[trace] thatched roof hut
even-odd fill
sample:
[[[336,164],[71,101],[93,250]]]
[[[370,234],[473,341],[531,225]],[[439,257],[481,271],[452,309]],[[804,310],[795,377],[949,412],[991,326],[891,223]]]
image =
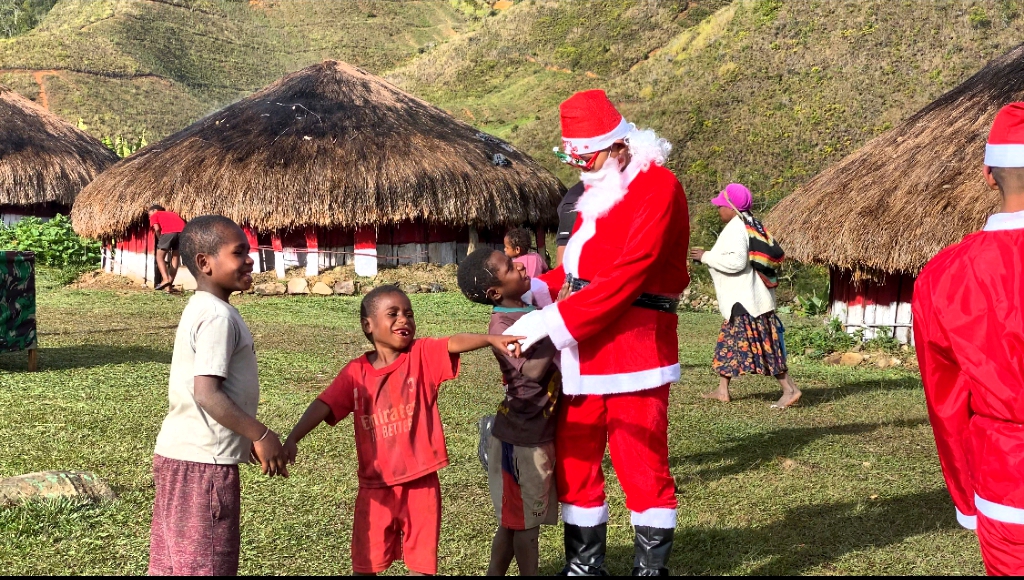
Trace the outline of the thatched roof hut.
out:
[[[416,219],[483,227],[525,222],[542,223],[556,221],[556,207],[564,188],[556,178],[520,151],[459,121],[439,109],[358,68],[339,62],[327,61],[285,76],[266,88],[125,159],[86,189],[73,215],[76,231],[95,238],[118,236],[143,216],[148,203],[159,202],[186,217],[216,212],[264,231],[313,226],[324,228],[390,224]],[[493,162],[498,153],[510,163],[504,167]]]
[[[261,235],[299,235],[296,244],[323,251],[326,244],[340,252],[354,252],[353,232],[372,230],[375,246],[388,246],[383,253],[394,253],[390,246],[418,243],[417,255],[426,258],[428,242],[456,243],[456,239],[425,239],[427,228],[447,228],[444,236],[469,236],[464,230],[501,230],[519,224],[547,225],[557,220],[556,206],[565,190],[557,178],[519,150],[460,121],[437,108],[356,67],[341,62],[326,61],[288,75],[261,90],[122,160],[84,190],[71,214],[76,232],[93,238],[116,239],[143,222],[147,206],[157,202],[187,219],[204,214],[222,214],[251,229],[255,240]],[[289,246],[288,239],[274,240],[275,267],[283,273],[280,256]],[[335,263],[321,260],[320,267]],[[312,272],[317,264],[306,262]]]
[[[982,228],[988,216],[998,210],[1000,196],[988,188],[980,176],[987,136],[997,110],[1009,102],[1024,100],[1024,44],[1004,55],[891,130],[879,136],[839,162],[826,169],[783,200],[767,215],[767,225],[780,240],[790,257],[801,261],[828,265],[833,271],[833,314],[842,315],[851,304],[879,305],[893,297],[894,311],[905,304],[906,320],[892,322],[909,325],[909,303],[913,279],[927,261],[941,249],[962,239],[964,235]],[[852,326],[887,326],[888,319],[873,323],[867,317]],[[902,290],[892,285],[910,285]],[[871,292],[881,292],[873,299]]]
[[[60,210],[66,211],[74,202],[80,190],[102,171],[117,161],[117,156],[96,139],[43,108],[5,87],[0,86],[0,212],[6,221],[13,221],[12,215],[33,215],[40,212]]]

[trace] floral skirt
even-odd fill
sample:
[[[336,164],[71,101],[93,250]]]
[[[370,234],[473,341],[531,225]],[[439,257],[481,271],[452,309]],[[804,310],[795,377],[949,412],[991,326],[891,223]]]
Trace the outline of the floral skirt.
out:
[[[720,376],[734,377],[744,374],[752,374],[775,376],[787,372],[786,353],[784,341],[784,326],[773,311],[757,317],[744,313],[735,316],[723,323],[716,347],[713,364],[713,368]]]

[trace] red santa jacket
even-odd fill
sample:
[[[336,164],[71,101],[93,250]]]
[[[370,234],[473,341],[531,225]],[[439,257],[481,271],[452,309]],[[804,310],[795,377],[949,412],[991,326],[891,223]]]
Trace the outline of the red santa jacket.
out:
[[[915,285],[913,311],[915,340],[929,413],[944,476],[961,524],[974,530],[978,511],[993,520],[1024,525],[1024,212],[1013,214],[992,215],[984,231],[968,235],[961,243],[944,249],[926,265]]]
[[[567,394],[605,394],[637,391],[656,387],[679,380],[677,318],[675,314],[631,306],[642,292],[678,297],[688,285],[687,250],[689,235],[689,217],[685,194],[680,183],[668,169],[654,164],[639,172],[636,159],[624,170],[628,187],[621,199],[602,216],[595,218],[581,211],[565,251],[562,265],[534,280],[536,301],[542,306],[556,296],[568,274],[589,281],[589,285],[563,301],[542,310],[550,338],[562,352],[563,392]]]

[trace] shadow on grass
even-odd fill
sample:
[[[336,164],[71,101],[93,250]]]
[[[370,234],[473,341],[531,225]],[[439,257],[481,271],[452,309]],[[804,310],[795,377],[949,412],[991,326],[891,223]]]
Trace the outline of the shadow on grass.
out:
[[[701,469],[686,478],[704,481],[717,479],[742,472],[774,460],[778,457],[788,456],[821,438],[836,435],[862,435],[885,427],[910,428],[928,424],[927,419],[919,419],[877,423],[855,423],[835,426],[790,428],[749,435],[739,438],[713,450],[669,459],[671,466],[676,467],[683,464],[716,464],[726,461],[725,465],[717,465]]]
[[[865,380],[828,387],[805,387],[800,385],[798,376],[793,376],[802,392],[802,396],[799,402],[800,407],[809,407],[834,402],[846,397],[878,391],[909,390],[922,389],[920,378],[915,376],[869,380]],[[762,400],[768,403],[776,402],[780,394],[781,390],[773,390],[734,398],[734,401],[749,400]],[[742,381],[743,377],[736,380]]]
[[[40,348],[38,354],[38,371],[77,369],[132,363],[156,362],[170,364],[172,353],[168,350],[159,350],[147,347],[135,346],[116,346],[97,344],[85,344],[81,345],[47,348]],[[23,372],[27,371],[27,352],[13,352],[11,353],[0,353],[0,371],[8,371]]]
[[[825,567],[824,572],[842,572],[838,567],[830,565],[847,554],[894,545],[921,534],[958,529],[952,505],[945,488],[877,500],[867,499],[791,508],[781,519],[763,526],[714,528],[698,527],[677,529],[670,567],[673,575],[720,575],[742,573],[756,575],[792,575],[805,573],[815,568]],[[611,575],[630,575],[634,553],[632,543],[608,545],[606,565]],[[542,573],[551,575],[562,569],[560,550],[559,560],[542,562]],[[755,562],[763,562],[746,571],[740,568]]]

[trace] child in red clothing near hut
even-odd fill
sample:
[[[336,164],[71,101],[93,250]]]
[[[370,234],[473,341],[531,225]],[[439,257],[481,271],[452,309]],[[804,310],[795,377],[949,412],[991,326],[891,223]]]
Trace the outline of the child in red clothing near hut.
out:
[[[449,463],[437,402],[439,385],[458,376],[461,353],[489,347],[506,350],[513,344],[515,356],[520,355],[516,338],[499,335],[459,334],[444,338],[416,339],[414,314],[408,296],[396,286],[381,286],[368,293],[362,301],[360,316],[363,331],[375,349],[348,363],[331,383],[307,409],[283,445],[290,463],[294,463],[298,442],[323,421],[332,426],[353,413],[358,462],[359,491],[356,500],[351,551],[353,571],[358,574],[374,574],[387,570],[394,561],[402,559],[413,574],[432,575],[437,573],[437,552],[441,519],[441,495],[437,472]]]
[[[548,267],[543,257],[539,253],[531,251],[531,243],[530,232],[524,228],[515,228],[507,233],[504,239],[504,253],[515,262],[523,265],[528,276],[535,277],[548,271]]]

